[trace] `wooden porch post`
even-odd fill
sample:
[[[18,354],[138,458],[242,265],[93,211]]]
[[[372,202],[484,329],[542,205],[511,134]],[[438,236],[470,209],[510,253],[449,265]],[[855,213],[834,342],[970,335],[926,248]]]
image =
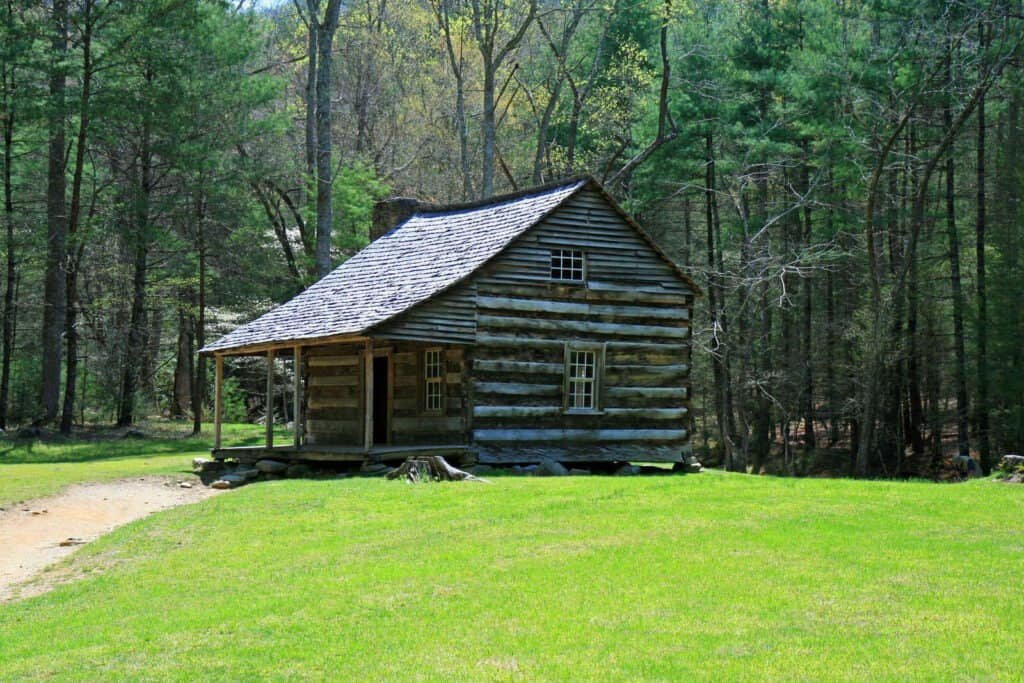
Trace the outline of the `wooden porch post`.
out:
[[[303,413],[301,362],[302,362],[302,353],[301,346],[297,345],[293,347],[293,372],[294,376],[293,399],[294,441],[294,446],[297,450],[302,444],[305,417]]]
[[[274,387],[274,369],[275,351],[271,348],[267,353],[266,405],[265,420],[265,434],[266,448],[270,449],[273,448],[273,442],[274,438],[273,431],[274,424],[273,415]]]
[[[223,379],[224,357],[219,354],[215,356],[215,384],[214,407],[214,449],[220,449],[221,447],[223,400]]]
[[[364,351],[363,375],[364,381],[364,449],[368,452],[373,448],[373,403],[374,399],[373,354],[373,339],[368,339],[365,344]]]

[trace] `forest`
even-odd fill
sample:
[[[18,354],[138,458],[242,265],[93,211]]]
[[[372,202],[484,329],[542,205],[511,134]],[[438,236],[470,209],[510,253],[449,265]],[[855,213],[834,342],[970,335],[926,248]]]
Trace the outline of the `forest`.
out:
[[[0,427],[38,427],[61,433],[159,416],[202,424],[210,409],[212,374],[198,348],[299,292],[367,244],[372,205],[391,194],[448,202],[483,198],[580,173],[596,177],[704,289],[693,320],[693,442],[703,461],[731,469],[799,475],[932,476],[951,454],[974,454],[986,475],[999,454],[1024,448],[1024,119],[1024,5],[1015,0],[247,0],[2,0],[0,7],[0,124],[2,132]],[[229,420],[259,420],[269,411],[287,422],[287,407],[260,404],[262,374],[242,360],[230,364],[226,401]]]

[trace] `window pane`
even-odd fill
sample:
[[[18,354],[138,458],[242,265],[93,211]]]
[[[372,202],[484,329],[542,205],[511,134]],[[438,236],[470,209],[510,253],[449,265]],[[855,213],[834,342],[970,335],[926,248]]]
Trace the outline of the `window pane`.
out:
[[[439,411],[443,409],[443,400],[444,396],[443,385],[443,376],[444,368],[442,352],[436,349],[424,351],[424,409],[428,411]]]
[[[590,351],[570,350],[568,362],[568,385],[567,406],[572,409],[593,409],[595,406],[596,352]]]
[[[440,378],[442,374],[441,352],[437,350],[425,351],[425,378]]]
[[[584,256],[582,250],[573,250],[557,249],[550,252],[550,263],[551,279],[558,280],[579,282],[583,281],[584,263]]]
[[[442,387],[441,383],[437,381],[431,381],[426,386],[426,409],[432,411],[441,410],[443,398]]]

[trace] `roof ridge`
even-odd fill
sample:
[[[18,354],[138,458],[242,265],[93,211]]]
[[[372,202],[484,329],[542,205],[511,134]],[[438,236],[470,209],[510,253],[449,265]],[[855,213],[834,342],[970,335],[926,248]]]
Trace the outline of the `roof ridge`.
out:
[[[518,200],[526,197],[544,194],[572,185],[595,180],[588,174],[580,174],[569,176],[540,185],[482,199],[442,204],[422,202],[416,207],[413,215],[428,213],[442,213],[469,210],[496,205]]]

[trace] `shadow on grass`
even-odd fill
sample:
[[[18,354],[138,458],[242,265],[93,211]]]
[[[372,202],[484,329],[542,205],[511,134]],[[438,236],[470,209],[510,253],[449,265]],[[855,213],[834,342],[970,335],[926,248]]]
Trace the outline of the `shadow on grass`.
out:
[[[203,433],[197,435],[191,434],[190,425],[182,424],[180,429],[175,425],[162,424],[158,428],[148,429],[144,427],[139,430],[107,429],[85,431],[69,436],[45,432],[39,438],[23,439],[10,437],[0,440],[0,464],[43,464],[78,463],[129,458],[141,458],[182,454],[198,454],[212,449],[212,435]],[[224,440],[232,445],[258,445],[265,436],[261,425],[225,425]],[[290,437],[285,432],[280,432],[282,439]]]

